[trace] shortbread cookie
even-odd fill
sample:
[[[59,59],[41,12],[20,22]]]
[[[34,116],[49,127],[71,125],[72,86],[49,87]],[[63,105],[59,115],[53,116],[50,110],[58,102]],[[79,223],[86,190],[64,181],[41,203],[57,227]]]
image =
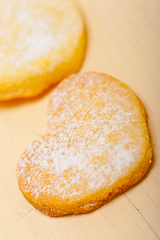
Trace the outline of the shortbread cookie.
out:
[[[20,189],[25,197],[33,206],[49,216],[60,216],[68,214],[78,214],[87,212],[96,209],[106,202],[117,193],[121,193],[141,179],[148,169],[152,158],[152,153],[148,130],[146,122],[146,114],[142,103],[129,87],[114,78],[104,74],[94,73],[81,73],[72,75],[68,78],[62,81],[52,93],[48,109],[49,128],[46,134],[42,135],[28,147],[19,160],[17,168],[17,178]]]
[[[5,100],[9,99],[35,96],[43,91],[53,84],[55,84],[65,77],[78,70],[82,62],[85,49],[85,37],[84,24],[80,13],[72,0],[5,0],[0,2],[0,7],[1,11],[0,16],[0,100]]]

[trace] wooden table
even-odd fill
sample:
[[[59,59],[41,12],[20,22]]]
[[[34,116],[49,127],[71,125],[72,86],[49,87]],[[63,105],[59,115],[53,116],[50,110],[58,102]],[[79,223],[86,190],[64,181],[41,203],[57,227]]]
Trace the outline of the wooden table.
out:
[[[134,90],[134,91],[144,103],[148,116],[148,120],[154,156],[154,161],[146,177],[138,184],[123,194],[118,196],[101,208],[89,214],[57,218],[51,218],[46,216],[33,208],[25,199],[19,190],[16,179],[16,164],[21,154],[28,145],[31,142],[41,133],[45,133],[47,126],[47,118],[46,109],[50,91],[37,98],[21,101],[14,101],[6,103],[0,103],[0,217],[0,239],[7,240],[42,240],[107,240],[142,240],[146,239],[151,240],[160,239],[160,0],[150,0],[77,0],[85,19],[88,36],[88,44],[85,61],[82,67],[81,71],[88,71],[92,70],[107,73],[117,78],[125,83]]]

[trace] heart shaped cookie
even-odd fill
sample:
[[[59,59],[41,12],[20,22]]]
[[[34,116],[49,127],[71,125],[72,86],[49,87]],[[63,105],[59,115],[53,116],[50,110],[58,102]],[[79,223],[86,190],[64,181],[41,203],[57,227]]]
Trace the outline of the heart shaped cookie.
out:
[[[24,98],[38,95],[50,86],[57,83],[65,77],[75,72],[79,69],[83,59],[85,50],[86,40],[83,20],[79,11],[72,0],[7,0],[5,1],[0,1],[0,9],[2,9],[0,16],[0,100],[6,100],[16,98]]]
[[[77,214],[84,213],[98,208],[117,193],[122,192],[142,178],[148,169],[152,158],[152,152],[146,120],[146,114],[142,103],[129,87],[114,78],[104,74],[96,73],[81,73],[72,75],[68,78],[63,80],[53,92],[49,104],[48,111],[49,127],[47,133],[42,135],[29,146],[22,155],[18,163],[17,170],[17,178],[20,189],[25,197],[33,206],[49,216],[60,216],[68,214]]]

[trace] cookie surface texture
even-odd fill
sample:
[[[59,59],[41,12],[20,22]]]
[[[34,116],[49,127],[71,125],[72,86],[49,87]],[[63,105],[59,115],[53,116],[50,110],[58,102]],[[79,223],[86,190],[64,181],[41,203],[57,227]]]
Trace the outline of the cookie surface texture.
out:
[[[85,33],[83,20],[79,11],[72,0],[6,0],[4,1],[0,1],[0,7],[1,11],[0,16],[0,100],[4,100],[16,98],[24,98],[38,95],[51,85],[55,84],[65,77],[75,72],[79,69],[84,57],[85,47]]]
[[[19,160],[17,167],[17,177],[20,189],[25,197],[33,206],[49,216],[60,216],[68,214],[78,214],[87,212],[96,209],[102,205],[117,193],[122,192],[142,178],[147,171],[152,159],[152,153],[146,121],[146,114],[142,103],[129,87],[117,80],[107,75],[98,73],[81,73],[72,75],[68,78],[64,79],[52,93],[48,108],[48,117],[49,125],[47,133],[41,136],[28,147]]]

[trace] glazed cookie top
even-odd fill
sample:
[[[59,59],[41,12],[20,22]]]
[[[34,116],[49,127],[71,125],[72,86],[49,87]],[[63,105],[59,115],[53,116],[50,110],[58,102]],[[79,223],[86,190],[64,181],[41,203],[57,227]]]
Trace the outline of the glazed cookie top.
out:
[[[83,198],[100,190],[108,188],[123,176],[126,176],[144,157],[150,145],[144,107],[138,98],[129,87],[117,80],[107,75],[94,73],[80,73],[71,76],[63,81],[53,92],[49,103],[48,112],[49,126],[47,134],[41,136],[29,146],[22,156],[18,164],[17,173],[20,187],[24,195],[29,193],[33,197],[35,202],[39,201],[43,203],[43,197],[49,201],[54,199],[63,202],[65,200],[71,201],[77,199]]]

